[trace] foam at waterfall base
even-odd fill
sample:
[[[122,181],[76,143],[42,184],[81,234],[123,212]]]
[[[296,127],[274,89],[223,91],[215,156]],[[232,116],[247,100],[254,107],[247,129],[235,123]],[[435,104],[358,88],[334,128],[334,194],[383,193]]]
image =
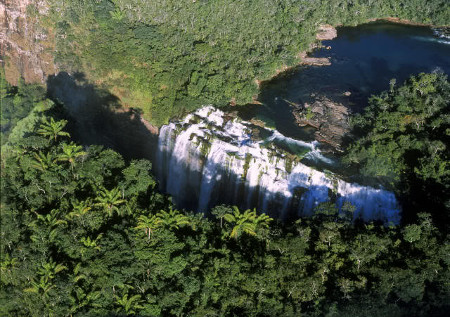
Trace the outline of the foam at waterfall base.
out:
[[[400,208],[394,194],[388,191],[346,182],[331,174],[326,174],[302,163],[274,145],[275,140],[293,143],[308,150],[308,154],[329,163],[333,162],[321,154],[316,141],[310,143],[285,137],[276,130],[269,130],[273,133],[264,140],[252,140],[250,123],[236,118],[231,118],[212,106],[206,106],[187,116],[183,121],[169,123],[160,129],[156,170],[162,190],[171,195],[178,207],[207,212],[212,207],[220,203],[237,205],[242,208],[254,208],[269,215],[283,219],[312,215],[316,206],[325,201],[334,201],[340,209],[346,200],[356,207],[354,218],[359,217],[367,221],[376,219],[397,224],[400,219]]]

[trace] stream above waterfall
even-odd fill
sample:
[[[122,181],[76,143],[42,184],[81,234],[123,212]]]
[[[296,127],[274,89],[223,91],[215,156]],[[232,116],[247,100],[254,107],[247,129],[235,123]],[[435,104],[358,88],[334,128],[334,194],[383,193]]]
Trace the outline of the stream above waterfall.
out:
[[[360,112],[367,104],[369,96],[389,89],[391,79],[395,79],[397,85],[402,84],[409,76],[423,72],[442,71],[446,74],[450,74],[450,36],[442,30],[427,27],[406,25],[378,21],[354,27],[338,27],[336,39],[321,42],[323,47],[311,53],[311,57],[327,57],[331,61],[331,66],[300,66],[262,85],[258,99],[263,105],[248,105],[244,107],[239,107],[239,115],[244,119],[258,118],[287,136],[312,142],[314,138],[314,128],[301,128],[294,122],[291,103],[301,105],[307,103],[311,104],[320,95],[347,106],[353,112]]]

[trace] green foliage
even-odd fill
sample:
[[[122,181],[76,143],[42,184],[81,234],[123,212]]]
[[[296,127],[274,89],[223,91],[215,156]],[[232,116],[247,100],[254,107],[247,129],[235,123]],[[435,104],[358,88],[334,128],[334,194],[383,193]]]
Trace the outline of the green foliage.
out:
[[[144,229],[146,234],[148,237],[150,240],[153,233],[153,232],[159,228],[161,223],[161,219],[158,217],[154,215],[148,217],[144,215],[142,215],[138,218],[138,222],[135,228],[138,229]]]
[[[86,72],[90,79],[100,81],[118,95],[124,103],[143,110],[147,119],[158,125],[166,122],[173,117],[207,103],[224,105],[233,100],[238,104],[249,103],[258,92],[256,80],[265,80],[276,74],[282,68],[299,64],[298,53],[308,49],[314,40],[319,24],[350,25],[366,22],[370,19],[384,17],[398,17],[415,21],[445,25],[450,19],[445,0],[409,0],[400,2],[396,0],[379,0],[364,2],[349,0],[320,0],[316,1],[294,0],[270,1],[266,0],[240,1],[221,0],[211,1],[156,1],[126,0],[86,0],[68,3],[62,0],[50,0],[51,10],[47,20],[57,32],[57,50],[55,59],[62,70]]]
[[[63,129],[67,123],[67,121],[65,120],[57,121],[57,122],[52,118],[51,117],[49,122],[48,119],[44,117],[39,129],[37,130],[38,134],[42,135],[50,139],[56,141],[57,137],[60,136],[70,136],[69,133],[63,131]]]
[[[420,205],[417,209],[433,207],[435,214],[442,213],[450,199],[450,151],[448,147],[450,143],[450,83],[446,75],[440,73],[422,74],[412,77],[403,85],[371,98],[365,113],[354,118],[356,130],[361,136],[356,142],[349,147],[346,162],[359,163],[362,173],[368,176],[376,177],[389,186],[395,187],[398,193],[407,197],[410,203],[414,202]]]
[[[0,123],[1,133],[1,145],[4,145],[14,127],[23,119],[29,116],[30,112],[36,112],[45,107],[49,107],[47,104],[52,102],[45,99],[45,89],[39,85],[26,85],[21,81],[19,82],[19,86],[15,87],[9,85],[4,78],[3,71],[0,74],[0,99],[1,119]],[[36,103],[40,105],[40,107],[36,107]],[[22,125],[26,123],[23,121]]]
[[[450,264],[448,235],[437,231],[430,214],[420,213],[415,222],[402,228],[350,222],[354,207],[344,202],[343,215],[338,214],[333,204],[322,204],[317,207],[318,216],[282,226],[264,214],[257,214],[255,210],[240,211],[237,207],[217,206],[210,212],[219,219],[209,219],[174,209],[167,198],[155,190],[155,181],[148,170],[152,165],[145,160],[126,162],[116,152],[96,146],[82,147],[71,141],[69,136],[48,139],[38,133],[42,121],[57,122],[48,111],[35,112],[35,120],[23,130],[22,137],[6,143],[13,151],[2,152],[1,187],[2,224],[0,228],[0,283],[0,314],[6,316],[106,316],[112,314],[146,316],[214,315],[271,316],[357,316],[369,313],[375,316],[387,316],[387,312],[401,316],[443,314],[448,311]]]
[[[103,208],[108,214],[111,218],[115,212],[119,213],[121,212],[118,206],[126,202],[124,199],[120,199],[121,195],[120,191],[117,187],[110,190],[108,190],[105,188],[99,188],[97,192],[98,196],[94,199],[98,202],[93,205],[98,206]]]
[[[237,239],[244,233],[254,236],[256,236],[258,231],[262,229],[267,229],[270,223],[273,219],[264,214],[258,215],[256,214],[256,210],[247,210],[242,213],[240,211],[235,205],[232,212],[226,213],[223,217],[227,223],[231,224],[231,232],[227,235],[231,238]]]
[[[178,211],[174,209],[170,208],[169,207],[169,211],[161,210],[157,213],[157,216],[160,220],[161,226],[162,226],[169,230],[178,229],[182,226],[184,226],[190,224],[189,218]]]

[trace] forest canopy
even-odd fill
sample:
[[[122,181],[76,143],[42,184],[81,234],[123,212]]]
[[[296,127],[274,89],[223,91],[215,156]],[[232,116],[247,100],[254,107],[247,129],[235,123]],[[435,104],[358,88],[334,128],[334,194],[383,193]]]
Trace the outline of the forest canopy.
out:
[[[149,121],[158,125],[166,123],[168,119],[191,110],[198,105],[212,103],[223,106],[232,101],[238,104],[250,103],[258,93],[257,81],[268,79],[282,69],[299,63],[299,53],[309,49],[315,38],[319,25],[328,23],[334,25],[356,25],[374,18],[395,17],[425,23],[444,25],[450,21],[450,15],[446,0],[410,0],[406,1],[384,0],[361,2],[350,0],[322,0],[318,1],[292,0],[273,1],[265,0],[241,1],[221,0],[211,1],[201,0],[197,1],[89,0],[70,1],[48,0],[51,5],[45,24],[56,36],[56,53],[55,60],[60,70],[70,72],[85,72],[91,81],[104,84],[126,104],[141,109]]]
[[[284,225],[256,211],[227,206],[216,206],[208,217],[175,209],[169,198],[156,190],[157,183],[150,172],[151,162],[144,160],[124,160],[120,154],[100,146],[82,146],[72,140],[66,128],[71,119],[62,105],[32,93],[36,87],[23,85],[20,89],[7,86],[7,92],[19,91],[22,96],[35,95],[35,106],[27,116],[16,120],[2,149],[1,184],[1,213],[0,314],[4,316],[165,316],[185,315],[198,316],[212,315],[233,316],[445,316],[449,309],[450,287],[450,243],[448,233],[437,227],[429,209],[418,210],[415,221],[396,227],[375,223],[352,222],[352,205],[346,205],[345,213],[339,213],[334,204],[326,202],[317,207],[315,216]],[[421,98],[414,87],[426,88],[431,101],[441,88],[449,84],[443,76],[432,74],[412,78],[409,84],[379,96],[366,115],[370,115],[383,100],[396,107],[395,101],[404,98]],[[370,126],[378,126],[374,118]]]
[[[378,181],[395,190],[398,195],[405,198],[404,210],[430,210],[442,224],[448,226],[450,217],[450,83],[446,74],[436,72],[429,74],[420,74],[412,77],[404,84],[397,87],[395,81],[391,80],[391,90],[376,96],[372,96],[364,113],[354,117],[353,122],[356,132],[361,137],[349,147],[345,158],[347,162],[359,163],[363,175],[377,178]]]
[[[401,86],[392,81],[390,91],[372,97],[366,112],[354,118],[355,138],[345,160],[360,167],[364,174],[395,188],[405,211],[402,225],[396,226],[374,222],[352,221],[354,206],[347,204],[341,213],[331,201],[318,205],[312,217],[284,224],[254,210],[240,210],[234,206],[217,205],[208,215],[177,209],[168,196],[158,192],[150,160],[126,159],[114,150],[97,145],[77,143],[69,128],[75,120],[60,101],[50,99],[42,87],[22,83],[12,88],[0,77],[2,104],[1,139],[0,316],[236,316],[446,316],[450,308],[449,171],[449,81],[442,73],[417,75]],[[225,105],[231,101],[240,104],[251,102],[258,93],[257,80],[268,79],[281,69],[298,64],[298,53],[309,49],[320,24],[355,25],[376,18],[391,16],[423,23],[442,25],[450,21],[447,0],[385,0],[361,1],[350,0],[156,1],[134,0],[47,0],[51,7],[39,23],[56,36],[55,61],[61,71],[84,73],[88,80],[118,96],[124,105],[134,107],[157,125],[206,103]]]

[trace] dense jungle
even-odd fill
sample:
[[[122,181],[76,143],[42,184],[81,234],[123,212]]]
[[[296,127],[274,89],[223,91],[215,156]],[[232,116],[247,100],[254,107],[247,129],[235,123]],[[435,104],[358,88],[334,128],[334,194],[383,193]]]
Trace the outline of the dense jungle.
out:
[[[340,204],[337,188],[327,189],[328,198],[314,204],[312,216],[281,219],[269,215],[259,206],[243,209],[241,202],[211,206],[205,213],[181,207],[171,193],[160,188],[164,181],[156,175],[161,138],[155,133],[209,103],[230,113],[263,103],[259,97],[264,85],[297,69],[305,53],[321,46],[316,36],[321,25],[354,26],[387,17],[399,22],[443,29],[443,39],[450,21],[450,7],[447,1],[403,0],[348,0],[316,1],[294,0],[211,1],[75,0],[23,0],[24,8],[5,0],[5,36],[1,53],[3,67],[0,73],[1,121],[1,208],[0,315],[5,316],[408,316],[447,316],[450,305],[450,85],[445,69],[409,74],[404,82],[387,81],[385,91],[369,94],[362,111],[348,114],[350,133],[338,154],[340,165],[358,173],[358,177],[392,192],[401,207],[401,220],[397,224],[376,218],[369,221],[355,215],[364,207],[345,200]],[[287,153],[283,148],[284,173],[289,175],[306,154]],[[42,76],[33,81],[26,63],[53,65],[40,68]],[[170,139],[175,145],[182,132],[200,121],[185,121]],[[245,175],[237,179],[244,184],[252,160],[244,154]],[[199,145],[200,161],[211,160],[212,154]],[[319,169],[332,180],[340,175]],[[272,133],[267,122],[253,121]],[[240,124],[234,112],[226,120]],[[313,114],[305,108],[305,118],[311,120]],[[257,143],[254,136],[244,142]],[[17,9],[24,17],[10,13]],[[295,189],[295,196],[305,194]]]

